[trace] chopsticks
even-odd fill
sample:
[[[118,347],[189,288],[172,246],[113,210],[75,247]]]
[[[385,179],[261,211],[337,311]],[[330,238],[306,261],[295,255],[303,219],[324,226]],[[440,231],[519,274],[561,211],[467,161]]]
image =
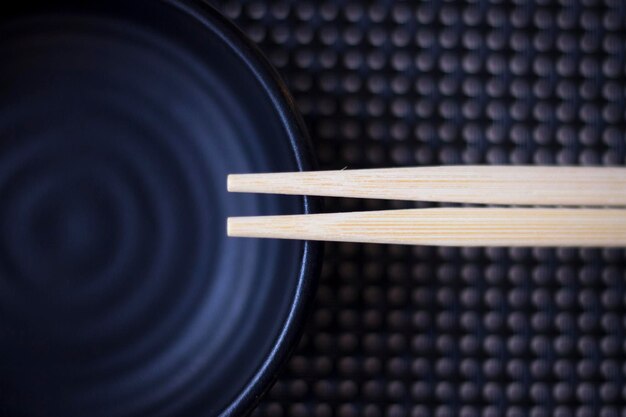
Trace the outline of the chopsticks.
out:
[[[497,166],[437,166],[433,167],[418,167],[308,172],[229,175],[227,184],[228,192],[244,192],[305,195],[440,202],[524,205],[553,205],[626,206],[626,168],[576,167]]]
[[[229,236],[373,243],[454,246],[626,246],[626,210],[612,209],[544,209],[522,208],[430,208],[418,209],[302,215],[246,217],[228,218],[227,232]]]
[[[607,247],[626,246],[626,209],[616,208],[626,205],[626,169],[616,168],[502,166],[447,166],[365,170],[231,175],[228,179],[228,191],[394,199],[486,204],[585,206],[602,206],[606,208],[520,207],[438,208],[283,216],[237,217],[228,219],[227,235],[232,236],[355,242],[452,246],[552,246]]]

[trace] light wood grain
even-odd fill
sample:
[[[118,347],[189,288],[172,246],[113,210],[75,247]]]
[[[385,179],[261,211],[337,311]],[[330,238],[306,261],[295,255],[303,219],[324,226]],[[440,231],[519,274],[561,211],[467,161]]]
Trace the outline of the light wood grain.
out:
[[[626,206],[626,168],[598,167],[549,167],[527,166],[438,166],[426,167],[284,173],[252,174],[237,174],[228,176],[228,190],[234,192],[246,192],[385,199],[488,204],[535,205]]]
[[[283,216],[244,217],[228,218],[228,236],[313,240],[378,243],[453,246],[558,246],[603,247],[626,246],[626,210],[611,209],[475,208],[433,208],[400,210]]]

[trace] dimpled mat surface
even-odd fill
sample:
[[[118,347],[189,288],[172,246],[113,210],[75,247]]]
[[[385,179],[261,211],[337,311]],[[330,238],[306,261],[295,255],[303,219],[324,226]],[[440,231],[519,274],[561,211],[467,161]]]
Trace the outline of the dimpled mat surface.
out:
[[[307,122],[322,168],[330,169],[442,164],[529,164],[624,165],[626,154],[626,3],[620,0],[450,1],[236,1],[218,2],[218,6],[255,40],[286,79]],[[626,264],[623,250],[532,249],[474,249],[342,244],[329,244],[314,310],[299,348],[273,389],[255,412],[256,416],[323,417],[626,417]],[[411,207],[406,203],[329,199],[326,208],[331,211]]]

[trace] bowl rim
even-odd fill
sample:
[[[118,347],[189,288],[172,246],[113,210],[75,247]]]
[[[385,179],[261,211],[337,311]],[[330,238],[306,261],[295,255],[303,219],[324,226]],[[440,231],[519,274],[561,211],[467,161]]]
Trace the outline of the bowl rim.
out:
[[[266,92],[279,116],[287,134],[296,164],[300,171],[315,170],[316,161],[306,126],[286,85],[278,73],[261,51],[239,28],[205,0],[161,0],[175,7],[195,19],[225,43],[247,67]],[[252,409],[277,378],[277,374],[294,349],[302,334],[304,322],[310,311],[320,269],[323,247],[321,242],[304,241],[301,255],[299,276],[293,299],[281,330],[270,351],[262,364],[235,398],[223,409],[218,413],[220,417],[244,415]],[[303,213],[308,214],[319,212],[321,199],[303,195]]]

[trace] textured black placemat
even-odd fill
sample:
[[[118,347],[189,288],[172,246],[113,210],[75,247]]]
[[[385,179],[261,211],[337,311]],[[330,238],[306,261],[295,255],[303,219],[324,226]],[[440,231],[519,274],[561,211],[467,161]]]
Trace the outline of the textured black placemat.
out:
[[[255,1],[235,0],[216,4],[257,42],[286,79],[308,124],[322,168],[329,169],[446,164],[529,164],[624,165],[626,153],[626,2],[621,0],[449,1]],[[601,417],[626,416],[626,264],[623,250],[531,249],[477,249],[341,244],[329,244],[315,309],[299,349],[278,382],[255,412],[259,416],[518,417]],[[338,211],[408,207],[408,203],[329,199],[327,210]]]

